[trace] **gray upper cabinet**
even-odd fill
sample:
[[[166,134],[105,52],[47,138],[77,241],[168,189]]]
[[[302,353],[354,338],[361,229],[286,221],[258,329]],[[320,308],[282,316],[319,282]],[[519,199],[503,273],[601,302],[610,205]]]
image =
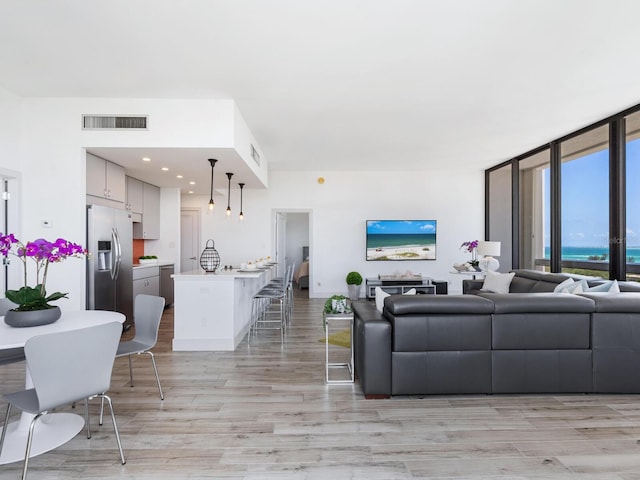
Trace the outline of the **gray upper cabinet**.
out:
[[[126,201],[126,209],[131,212],[141,214],[143,213],[143,207],[144,203],[143,198],[143,182],[137,179],[126,176],[126,190],[127,194]]]
[[[126,192],[125,171],[121,166],[96,156],[88,153],[87,158],[86,193],[89,195],[102,198],[116,202],[125,203]]]
[[[143,182],[143,198],[142,219],[141,223],[134,223],[134,239],[158,239],[160,235],[160,188],[150,184]]]

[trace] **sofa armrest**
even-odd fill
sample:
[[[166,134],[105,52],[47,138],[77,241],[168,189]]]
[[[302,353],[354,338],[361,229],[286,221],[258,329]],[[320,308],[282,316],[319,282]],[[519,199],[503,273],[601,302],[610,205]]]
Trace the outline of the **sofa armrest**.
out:
[[[354,314],[354,329],[353,340],[355,372],[357,376],[364,394],[366,398],[385,398],[391,396],[391,359],[392,331],[391,324],[376,310],[374,302],[362,301],[352,302],[352,307]]]
[[[484,283],[484,279],[464,279],[462,282],[462,294],[477,294],[481,289]]]

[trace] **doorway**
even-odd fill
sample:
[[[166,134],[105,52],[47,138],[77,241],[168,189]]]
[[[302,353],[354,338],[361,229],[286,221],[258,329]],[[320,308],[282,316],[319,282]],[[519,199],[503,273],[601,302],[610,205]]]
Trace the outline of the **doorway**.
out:
[[[181,245],[180,272],[187,272],[197,270],[199,265],[200,233],[200,218],[201,212],[197,209],[181,209],[181,220],[180,224],[181,232]]]
[[[313,254],[311,228],[311,210],[279,210],[275,212],[275,231],[276,259],[280,271],[286,271],[286,266],[294,263],[294,287],[306,296],[312,296],[313,288],[312,278],[313,274],[312,261]]]
[[[2,206],[0,209],[0,230],[3,234],[14,233],[20,239],[20,225],[18,211],[19,213],[20,173],[7,170],[0,169],[0,197],[2,200]],[[23,272],[21,261],[15,261],[10,257],[2,257],[3,272],[0,276],[0,288],[3,292],[10,288],[17,288],[21,285]]]

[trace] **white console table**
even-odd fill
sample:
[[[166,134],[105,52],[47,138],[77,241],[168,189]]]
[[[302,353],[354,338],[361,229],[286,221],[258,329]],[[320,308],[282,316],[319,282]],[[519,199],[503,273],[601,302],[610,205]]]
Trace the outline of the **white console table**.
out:
[[[404,294],[407,290],[415,289],[417,293],[428,294],[436,294],[436,286],[433,284],[431,279],[423,277],[420,281],[411,281],[404,283],[401,280],[395,281],[382,280],[378,278],[366,278],[366,295],[368,299],[375,298],[375,288],[379,287],[388,294]]]

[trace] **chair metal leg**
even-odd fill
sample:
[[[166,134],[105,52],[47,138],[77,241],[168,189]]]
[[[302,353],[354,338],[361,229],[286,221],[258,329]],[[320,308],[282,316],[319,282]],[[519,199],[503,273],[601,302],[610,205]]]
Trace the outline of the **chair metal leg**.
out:
[[[160,382],[154,354],[150,351],[144,351],[146,352],[141,352],[150,355],[152,362],[152,363],[156,378],[159,391],[161,400],[165,400],[164,399],[163,393]]]
[[[113,425],[121,459],[121,463],[124,465],[126,462],[121,442],[118,428],[111,399],[110,397],[104,394],[99,395],[102,399],[106,399],[109,406]]]
[[[284,342],[284,332],[286,323],[285,314],[285,308],[284,299],[280,299],[280,318],[281,324],[280,328],[281,340],[281,344],[285,343]]]
[[[130,386],[132,387],[134,386],[133,382],[133,378],[132,365],[131,355],[128,355],[129,366],[130,374]]]
[[[33,436],[35,425],[37,421],[44,413],[38,413],[32,420],[29,427],[28,437],[27,441],[23,471],[22,476],[22,480],[26,480],[27,475],[28,463],[30,455],[31,445],[32,447]]]
[[[102,426],[103,424],[103,418],[104,404],[104,400],[105,399],[101,398],[100,412],[99,419],[99,425]]]
[[[3,428],[2,433],[0,437],[0,454],[1,454],[4,443],[5,438],[8,425],[11,408],[11,404],[9,402],[3,426]]]
[[[87,439],[91,438],[90,422],[89,413],[89,405],[88,407],[89,402],[89,398],[85,398],[85,421],[87,429]]]

